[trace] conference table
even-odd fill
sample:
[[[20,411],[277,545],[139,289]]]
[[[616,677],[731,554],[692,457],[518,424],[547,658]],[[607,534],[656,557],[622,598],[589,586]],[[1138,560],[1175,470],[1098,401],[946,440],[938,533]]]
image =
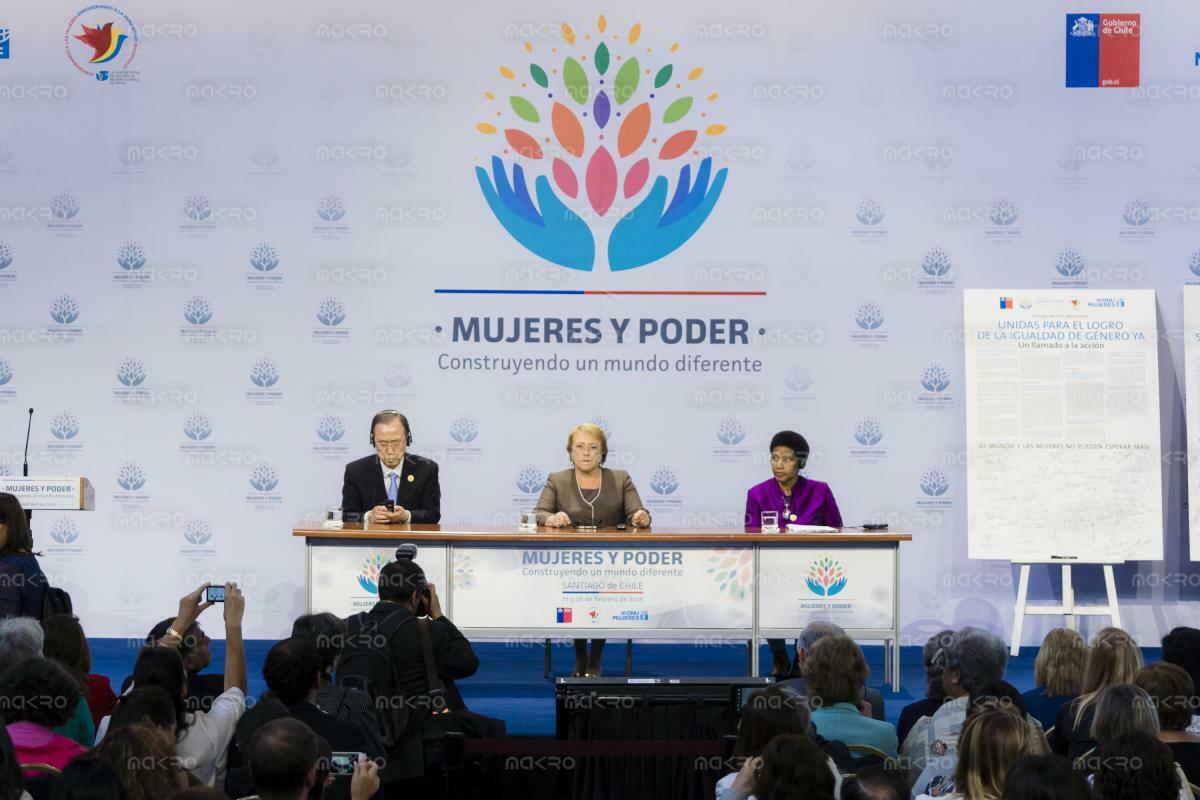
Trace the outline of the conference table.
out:
[[[682,640],[704,647],[727,647],[768,638],[794,639],[813,619],[831,620],[857,640],[885,644],[884,672],[894,691],[899,689],[899,546],[912,534],[847,528],[833,532],[763,533],[756,529],[667,528],[578,530],[555,528],[520,531],[515,528],[444,525],[401,525],[346,523],[341,530],[300,524],[292,532],[306,541],[306,601],[310,612],[329,611],[343,617],[371,608],[378,601],[376,579],[401,542],[418,545],[417,562],[437,589],[444,613],[470,638],[536,645],[548,639],[595,638]],[[748,671],[757,675],[759,647],[749,646]]]

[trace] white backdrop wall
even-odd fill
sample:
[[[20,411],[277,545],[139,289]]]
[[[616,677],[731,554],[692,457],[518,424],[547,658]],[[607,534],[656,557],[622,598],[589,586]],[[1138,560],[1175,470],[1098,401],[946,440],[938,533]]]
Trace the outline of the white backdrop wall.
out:
[[[414,451],[440,460],[446,521],[509,525],[535,498],[545,471],[565,466],[564,437],[574,422],[599,419],[611,432],[610,464],[630,470],[660,524],[740,526],[746,486],[768,477],[766,443],[778,428],[800,429],[815,448],[807,474],[831,483],[848,524],[878,518],[915,536],[902,550],[901,610],[906,645],[948,625],[977,624],[1008,632],[1014,591],[1009,564],[966,559],[961,289],[998,286],[1156,289],[1160,312],[1166,561],[1124,566],[1118,583],[1131,629],[1151,646],[1171,625],[1200,622],[1200,578],[1187,553],[1182,395],[1181,286],[1200,277],[1200,155],[1194,137],[1200,74],[1193,65],[1195,17],[1182,3],[1142,2],[1141,88],[1065,90],[1063,4],[841,3],[469,4],[123,3],[138,32],[99,82],[70,63],[87,49],[63,37],[77,8],[65,3],[21,4],[3,11],[10,56],[0,61],[0,466],[19,475],[25,408],[36,407],[30,460],[33,474],[87,474],[97,486],[95,513],[36,516],[35,535],[51,574],[72,592],[92,636],[138,636],[198,579],[237,577],[248,587],[248,634],[279,637],[304,605],[303,551],[290,526],[338,501],[343,462],[368,452],[366,422],[377,408],[398,406],[413,420]],[[595,109],[562,92],[564,56],[575,54],[598,92],[595,43],[611,46],[610,78],[631,57],[644,62],[639,103],[663,64],[675,65],[654,106],[653,136],[670,133],[663,104],[690,95],[696,105],[677,126],[701,131],[695,146],[676,160],[654,159],[647,186],[601,215],[569,200],[603,245],[614,219],[639,203],[660,174],[675,188],[680,165],[710,157],[726,181],[709,217],[687,244],[641,268],[611,271],[602,245],[592,270],[565,269],[522,248],[489,211],[474,170],[516,147],[476,125],[527,128],[546,158],[523,160],[531,182],[561,156],[585,184],[585,165],[547,124],[551,105],[527,68],[537,62],[584,127],[589,154],[600,142]],[[747,344],[638,342],[489,344],[453,341],[455,317],[626,319],[741,319],[749,326]],[[441,357],[564,357],[567,369],[513,373],[446,369]],[[434,289],[758,292],[749,296],[460,295]],[[682,355],[761,361],[756,373],[678,373],[673,364]],[[667,371],[580,371],[577,358],[667,359]],[[523,121],[506,98],[517,93],[534,103],[539,123]],[[1034,594],[1056,590],[1040,572]],[[1026,626],[1032,643],[1051,623]],[[623,177],[637,156],[615,158]]]

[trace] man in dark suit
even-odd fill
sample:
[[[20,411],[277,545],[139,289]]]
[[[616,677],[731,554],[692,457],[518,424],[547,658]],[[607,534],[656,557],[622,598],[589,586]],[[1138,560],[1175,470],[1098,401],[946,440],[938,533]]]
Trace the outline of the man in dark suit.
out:
[[[371,426],[371,442],[377,454],[351,462],[346,466],[342,494],[342,508],[344,513],[360,515],[370,511],[372,522],[437,524],[440,520],[440,488],[437,462],[406,452],[413,439],[406,417],[396,410],[384,410],[374,416]],[[394,505],[394,510],[388,510],[388,500]]]

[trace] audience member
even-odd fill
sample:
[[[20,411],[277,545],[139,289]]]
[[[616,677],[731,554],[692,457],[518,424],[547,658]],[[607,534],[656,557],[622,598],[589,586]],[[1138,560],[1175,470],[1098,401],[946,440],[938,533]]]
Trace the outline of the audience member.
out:
[[[44,634],[43,654],[61,664],[80,684],[92,721],[91,737],[94,737],[95,727],[103,717],[111,713],[117,699],[106,676],[91,674],[92,662],[88,641],[77,617],[67,614],[57,614],[46,618],[42,623]]]
[[[1035,660],[1035,688],[1023,693],[1025,707],[1041,724],[1044,731],[1054,725],[1059,708],[1075,699],[1080,694],[1087,657],[1086,642],[1078,632],[1065,628],[1056,628],[1047,633],[1043,640]]]
[[[359,723],[370,738],[382,745],[377,717],[374,712],[370,696],[361,690],[349,687],[338,686],[333,679],[345,640],[347,628],[345,621],[328,612],[300,616],[293,624],[292,638],[312,640],[321,659],[321,681],[316,704],[325,712],[339,718]]]
[[[176,705],[176,701],[169,692],[160,685],[152,685],[148,681],[147,685],[135,687],[121,697],[109,721],[108,732],[133,724],[148,724],[161,729],[173,737],[179,733],[179,710]]]
[[[184,706],[186,691],[186,671],[176,646],[184,640],[179,630],[188,629],[198,614],[211,604],[201,602],[207,584],[180,599],[179,615],[156,646],[143,647],[134,670],[134,687],[153,685],[165,689],[172,697],[178,716],[177,754],[182,761],[196,765],[188,768],[199,782],[210,786],[223,784],[228,748],[239,719],[245,712],[247,679],[241,625],[245,604],[244,596],[234,583],[226,583],[223,608],[226,632],[225,655],[225,690],[207,711],[189,712]],[[109,721],[103,719],[97,735],[97,743],[104,739]]]
[[[248,761],[258,792],[258,800],[304,800],[317,782],[318,762],[321,750],[318,737],[307,725],[293,718],[286,718],[267,723],[255,733],[249,748]],[[365,758],[357,762],[351,782],[351,800],[365,800],[379,791],[378,765]]]
[[[1172,756],[1168,747],[1152,735],[1138,731],[1130,731],[1119,735],[1104,744],[1102,756],[1097,762],[1098,767],[1091,779],[1097,800],[1190,800],[1193,796]]]
[[[1054,753],[1074,759],[1093,748],[1095,743],[1090,734],[1095,702],[1099,694],[1105,687],[1131,681],[1138,670],[1143,666],[1141,652],[1127,632],[1118,628],[1106,627],[1097,633],[1087,660],[1080,696],[1059,708],[1053,730],[1048,738]]]
[[[1200,784],[1200,738],[1188,732],[1187,728],[1191,724],[1195,689],[1191,676],[1181,667],[1171,663],[1159,662],[1145,667],[1134,676],[1133,683],[1147,692],[1156,707],[1159,721],[1159,737],[1171,750],[1176,761],[1182,768],[1188,781],[1193,784]]]
[[[1097,751],[1103,756],[1104,745],[1124,733],[1138,732],[1157,737],[1160,731],[1158,715],[1152,699],[1146,691],[1132,684],[1118,684],[1102,688],[1095,701],[1093,718],[1090,734],[1099,747],[1088,752],[1076,763],[1076,767],[1085,766],[1084,771],[1091,771],[1095,768],[1088,755]]]
[[[796,662],[792,672],[792,677],[786,680],[777,681],[776,685],[795,691],[799,695],[807,697],[807,685],[804,672],[808,656],[816,642],[825,637],[845,634],[844,629],[834,623],[826,621],[814,621],[805,627],[796,641]],[[870,716],[878,720],[886,720],[882,694],[879,690],[864,685],[863,692],[863,700],[871,705]]]
[[[1052,753],[1040,722],[1027,711],[1023,696],[1016,687],[1005,681],[1000,681],[994,684],[978,688],[969,697],[970,708],[986,701],[991,700],[1004,705],[1009,705],[1018,711],[1026,721],[1030,755],[1046,755]]]
[[[921,718],[913,727],[903,745],[902,751],[909,774],[909,780],[917,793],[926,791],[934,776],[949,776],[954,774],[959,736],[967,714],[970,692],[1000,682],[1007,663],[1007,649],[1003,641],[993,634],[978,628],[968,626],[957,631],[942,652],[943,684],[948,699],[930,716]]]
[[[848,745],[865,745],[878,749],[888,756],[895,756],[897,752],[896,730],[888,723],[873,719],[864,705],[862,690],[869,671],[861,649],[851,638],[843,634],[821,638],[812,648],[805,667],[808,692],[813,706],[812,721],[818,732],[825,738],[842,742]]]
[[[809,737],[798,735],[780,735],[772,739],[764,748],[761,756],[748,759],[730,787],[727,796],[730,800],[747,800],[752,797],[764,800],[835,800],[837,796],[834,777],[827,767],[827,758]]]
[[[130,796],[116,771],[106,762],[98,758],[93,754],[73,758],[54,783],[48,800],[127,800]]]
[[[1003,800],[1090,800],[1091,796],[1089,786],[1082,773],[1072,767],[1071,762],[1064,757],[1053,755],[1026,755],[1016,760],[1010,768],[1005,779]]]
[[[20,764],[11,739],[7,731],[7,725],[0,719],[0,800],[26,800],[30,797],[23,789],[23,778],[20,768]]]
[[[732,757],[742,763],[761,754],[769,742],[777,736],[788,735],[810,736],[827,755],[829,768],[835,779],[835,785],[840,793],[842,769],[853,770],[853,760],[848,750],[841,743],[831,743],[842,755],[841,759],[835,758],[826,747],[821,746],[824,741],[812,731],[809,699],[775,685],[753,693],[742,709],[737,728],[737,735]],[[737,772],[728,774],[718,781],[716,788],[716,800],[726,800],[732,797],[730,790],[738,776]]]
[[[155,726],[143,723],[126,726],[110,731],[93,751],[93,757],[108,764],[116,772],[125,788],[130,800],[160,800],[189,785],[186,770],[194,769],[196,765],[191,757],[178,757],[175,741],[171,733]]]
[[[328,714],[316,705],[321,671],[321,658],[314,644],[307,639],[289,638],[276,643],[267,654],[263,668],[263,674],[269,693],[286,707],[289,715],[307,725],[316,735],[325,739],[335,752],[364,752],[371,760],[384,758],[386,754],[377,742],[368,737],[361,724]]]
[[[918,798],[926,798],[947,796],[964,800],[995,800],[1004,796],[1006,776],[1011,766],[1021,757],[1028,754],[1027,725],[1023,715],[1015,707],[992,700],[975,705],[967,716],[962,728],[957,746],[957,760],[952,779],[937,778]]]
[[[192,712],[211,709],[214,702],[225,690],[224,674],[202,672],[211,665],[212,657],[210,639],[198,622],[193,622],[186,631],[179,631],[181,637],[175,646],[183,659],[187,677],[187,693],[184,698],[185,709]],[[167,636],[167,632],[175,618],[168,618],[159,622],[151,629],[146,638],[146,645],[155,645]],[[126,691],[133,680],[131,675],[122,683],[122,691]],[[201,610],[213,604],[206,604]]]
[[[914,725],[921,717],[932,716],[946,700],[946,693],[942,681],[943,664],[940,654],[948,647],[955,631],[947,629],[939,632],[927,640],[923,647],[923,661],[926,679],[925,698],[911,703],[902,709],[897,726],[898,741],[903,743]]]
[[[28,617],[39,621],[42,617],[44,596],[47,582],[37,559],[38,554],[33,551],[33,543],[27,517],[18,499],[10,493],[0,493],[0,619],[15,617]]]
[[[25,617],[0,619],[0,673],[24,662],[43,655],[44,633],[41,627],[35,620]]]
[[[1189,673],[1195,687],[1200,691],[1200,629],[1183,626],[1172,629],[1162,640],[1162,661],[1179,666]],[[1191,700],[1193,709],[1200,708],[1200,698]]]
[[[858,769],[853,776],[846,782],[841,794],[842,800],[908,800],[910,795],[905,776],[902,771],[882,764],[871,764]]]
[[[23,763],[43,763],[61,769],[71,758],[86,751],[85,747],[70,739],[55,733],[53,729],[66,723],[79,703],[82,694],[76,683],[62,667],[48,659],[37,657],[12,667],[0,675],[0,716],[6,724],[19,760]]]

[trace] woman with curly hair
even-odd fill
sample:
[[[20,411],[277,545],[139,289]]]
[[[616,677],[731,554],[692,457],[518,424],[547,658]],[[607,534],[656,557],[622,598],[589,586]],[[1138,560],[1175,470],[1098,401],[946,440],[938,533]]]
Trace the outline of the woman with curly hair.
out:
[[[188,781],[184,770],[186,766],[176,756],[176,745],[171,733],[151,724],[141,723],[122,727],[109,731],[103,740],[91,753],[94,758],[105,763],[115,771],[125,788],[130,800],[162,800],[169,797],[176,791],[188,787]]]
[[[8,701],[0,704],[0,717],[6,724],[20,763],[44,763],[61,770],[74,756],[87,751],[83,746],[53,731],[67,722],[80,701],[82,693],[75,681],[60,665],[49,659],[39,657],[10,668],[0,676],[0,697]]]
[[[805,675],[809,694],[813,706],[812,721],[818,732],[827,739],[853,744],[870,745],[890,756],[896,755],[898,744],[895,728],[889,722],[877,720],[862,712],[863,698],[862,693],[869,671],[861,648],[848,635],[825,636],[814,644],[805,664]]]

